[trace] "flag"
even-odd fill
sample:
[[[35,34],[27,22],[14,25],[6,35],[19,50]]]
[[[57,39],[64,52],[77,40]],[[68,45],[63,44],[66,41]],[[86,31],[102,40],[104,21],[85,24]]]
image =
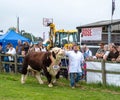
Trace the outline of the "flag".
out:
[[[114,14],[115,6],[115,0],[112,0],[112,16]]]

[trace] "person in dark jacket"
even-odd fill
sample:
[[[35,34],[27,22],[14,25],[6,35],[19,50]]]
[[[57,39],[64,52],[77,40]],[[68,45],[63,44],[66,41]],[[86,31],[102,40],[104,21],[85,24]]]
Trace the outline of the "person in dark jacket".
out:
[[[119,53],[116,46],[114,45],[113,44],[110,48],[110,53],[108,55],[107,60],[110,61],[116,61],[116,60],[119,55]]]

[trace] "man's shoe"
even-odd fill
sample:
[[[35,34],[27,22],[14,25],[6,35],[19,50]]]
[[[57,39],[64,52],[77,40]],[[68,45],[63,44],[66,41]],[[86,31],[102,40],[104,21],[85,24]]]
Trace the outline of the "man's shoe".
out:
[[[72,90],[73,89],[76,87],[72,86]]]

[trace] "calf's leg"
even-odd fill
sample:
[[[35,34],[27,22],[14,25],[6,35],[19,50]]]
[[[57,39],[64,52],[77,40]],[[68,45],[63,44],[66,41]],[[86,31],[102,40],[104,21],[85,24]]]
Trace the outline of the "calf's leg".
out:
[[[21,77],[21,83],[24,84],[26,80],[27,76],[27,74],[22,74]]]
[[[53,87],[53,85],[51,81],[52,80],[52,76],[48,73],[50,72],[45,72],[45,77],[46,75],[49,85],[48,83],[48,87]]]
[[[36,72],[35,75],[36,78],[40,84],[43,84],[43,81],[42,80],[39,72]]]

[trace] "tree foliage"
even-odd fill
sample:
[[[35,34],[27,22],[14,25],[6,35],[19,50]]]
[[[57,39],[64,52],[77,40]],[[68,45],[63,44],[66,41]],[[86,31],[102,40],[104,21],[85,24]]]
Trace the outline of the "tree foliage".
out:
[[[36,37],[32,34],[27,32],[24,31],[26,30],[22,30],[17,34],[20,34],[25,37],[31,40],[32,41],[42,41],[44,40],[40,37]],[[8,31],[11,30],[16,31],[16,28],[14,27],[10,27],[8,30]]]
[[[42,41],[44,40],[40,37],[36,37],[33,35],[29,33],[26,32],[22,34],[24,37],[28,38],[32,41]]]
[[[15,27],[11,27],[7,30],[10,31],[11,30],[16,31],[16,28]]]

